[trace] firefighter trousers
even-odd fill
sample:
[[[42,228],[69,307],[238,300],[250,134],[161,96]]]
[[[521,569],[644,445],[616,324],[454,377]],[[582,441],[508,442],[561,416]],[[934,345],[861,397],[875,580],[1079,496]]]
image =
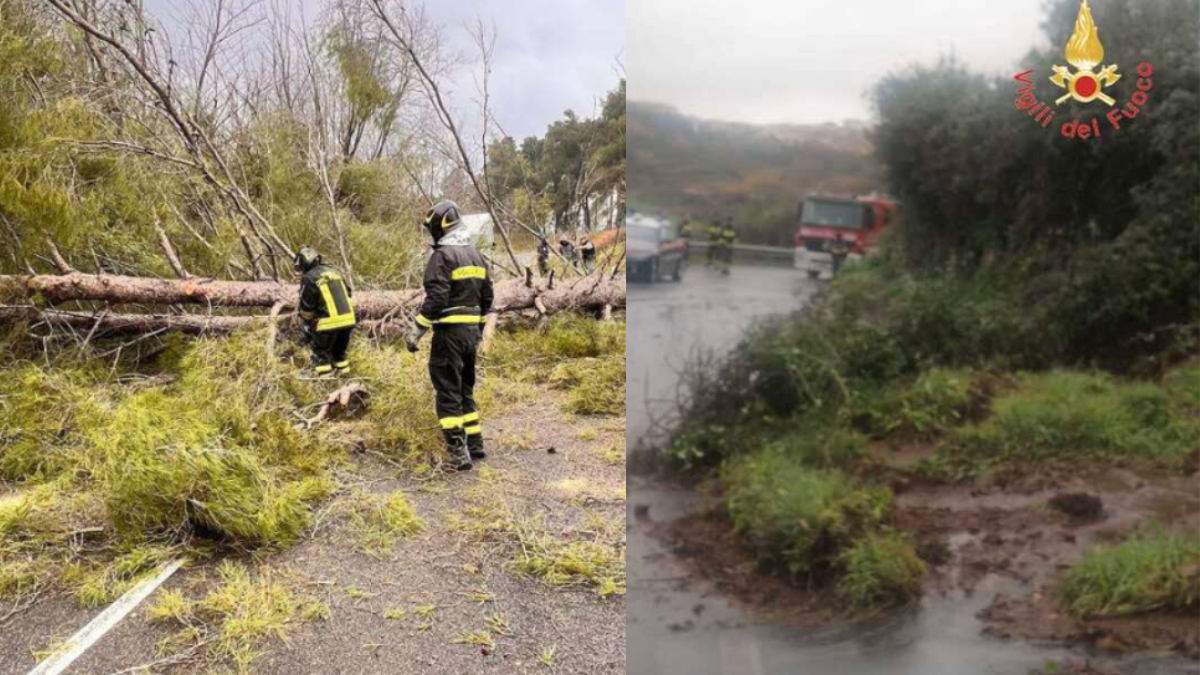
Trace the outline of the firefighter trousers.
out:
[[[336,368],[340,372],[345,372],[349,367],[349,362],[347,354],[354,326],[326,331],[319,331],[311,333],[312,359],[314,370],[319,374],[330,372]]]
[[[463,429],[468,436],[481,434],[480,420],[474,397],[476,355],[481,341],[481,330],[479,326],[469,325],[443,325],[435,328],[432,342],[429,369],[436,396],[436,410],[442,430],[451,432]]]

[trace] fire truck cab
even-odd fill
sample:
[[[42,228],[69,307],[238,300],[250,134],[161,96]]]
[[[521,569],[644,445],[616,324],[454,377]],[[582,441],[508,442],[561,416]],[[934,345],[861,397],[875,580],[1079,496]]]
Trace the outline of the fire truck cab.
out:
[[[878,196],[847,197],[811,196],[801,202],[798,211],[798,230],[795,240],[795,267],[815,279],[833,278],[836,259],[845,260],[864,256],[879,234],[894,221],[898,206],[894,201]]]

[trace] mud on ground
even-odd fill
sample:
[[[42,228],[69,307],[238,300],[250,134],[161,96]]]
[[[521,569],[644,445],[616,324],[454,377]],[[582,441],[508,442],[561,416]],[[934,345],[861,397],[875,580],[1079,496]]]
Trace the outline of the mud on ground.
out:
[[[1164,611],[1117,619],[1075,619],[1063,613],[1055,604],[1057,576],[1096,544],[1116,542],[1152,523],[1183,531],[1200,529],[1200,476],[1123,466],[1086,469],[1053,467],[1024,472],[1010,472],[982,485],[950,485],[922,482],[900,474],[893,476],[896,526],[911,536],[929,567],[923,586],[927,597],[976,591],[987,578],[997,576],[1019,582],[1025,594],[999,594],[979,616],[988,635],[1039,642],[1088,644],[1113,651],[1175,651],[1200,660],[1200,618]],[[831,610],[830,588],[800,588],[760,567],[732,529],[719,496],[708,490],[701,505],[690,516],[652,528],[697,575],[750,609],[781,624],[802,627],[851,623],[863,617]]]

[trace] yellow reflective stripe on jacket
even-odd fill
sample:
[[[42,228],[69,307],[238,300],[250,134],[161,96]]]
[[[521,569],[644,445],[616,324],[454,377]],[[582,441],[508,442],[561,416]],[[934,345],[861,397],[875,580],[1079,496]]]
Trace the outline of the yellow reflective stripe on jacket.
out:
[[[335,330],[356,325],[356,319],[353,307],[353,302],[350,298],[340,275],[334,272],[324,272],[316,282],[326,307],[327,317],[319,319],[317,325],[317,331]],[[345,297],[345,303],[348,307],[348,311],[340,312],[329,286],[330,282],[335,282],[341,283]]]
[[[447,417],[439,419],[440,426],[444,430],[451,430],[461,428],[463,425],[463,417]]]
[[[462,418],[464,424],[479,421],[480,417],[478,412],[474,412],[466,414]]]
[[[318,332],[356,326],[356,320],[353,313],[349,313],[334,317],[325,318],[318,320],[317,327]]]
[[[416,317],[416,323],[420,326],[426,328],[431,328],[434,326],[434,322],[427,318],[422,315],[418,314]]]
[[[471,324],[478,325],[486,322],[486,318],[478,315],[455,315],[445,317],[435,322],[439,325],[456,324]]]
[[[465,432],[469,435],[474,435],[481,434],[483,429],[477,424],[472,426],[468,426],[464,428]]]
[[[451,280],[454,281],[468,279],[486,279],[487,273],[486,268],[475,266],[464,266],[454,269],[451,273]]]

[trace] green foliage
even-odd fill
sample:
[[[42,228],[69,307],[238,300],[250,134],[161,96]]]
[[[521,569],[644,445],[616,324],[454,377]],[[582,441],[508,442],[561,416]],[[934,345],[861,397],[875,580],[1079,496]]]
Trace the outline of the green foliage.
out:
[[[1123,616],[1161,609],[1195,612],[1200,606],[1200,537],[1194,533],[1176,534],[1159,530],[1148,533],[1137,534],[1117,545],[1093,549],[1083,559],[1064,574],[1059,584],[1059,598],[1066,611],[1077,616]]]
[[[555,368],[550,377],[550,382],[556,387],[568,389],[571,393],[566,408],[572,412],[588,415],[619,415],[625,412],[625,388],[626,366],[624,351],[601,358],[584,358],[561,364]]]
[[[557,538],[539,528],[532,528],[525,524],[517,526],[517,533],[521,546],[513,567],[518,574],[535,578],[553,586],[592,586],[603,597],[624,595],[625,552],[623,546],[615,546],[611,543],[602,541],[569,541]]]
[[[178,626],[182,631],[159,646],[169,652],[178,652],[203,647],[212,655],[229,662],[239,674],[249,673],[251,664],[261,656],[261,649],[268,640],[286,640],[294,629],[302,623],[326,617],[329,610],[324,606],[300,596],[270,568],[253,575],[244,565],[227,560],[218,567],[218,584],[204,597],[191,601],[178,592],[165,592],[148,611],[153,620]],[[204,646],[210,636],[212,641]]]
[[[564,313],[556,315],[531,330],[526,326],[516,324],[504,327],[498,335],[489,359],[500,367],[530,366],[543,368],[543,375],[547,376],[557,361],[567,359],[597,358],[619,351],[625,351],[625,325],[621,322],[602,322],[580,314]]]
[[[950,58],[931,66],[913,66],[883,79],[872,94],[881,122],[876,134],[877,152],[906,211],[900,232],[906,267],[969,276],[984,270],[1003,270],[1019,283],[1016,306],[1041,321],[1046,333],[1074,360],[1098,359],[1115,367],[1129,367],[1140,355],[1158,353],[1175,339],[1174,327],[1199,320],[1200,306],[1194,282],[1200,274],[1200,131],[1193,122],[1200,107],[1200,48],[1194,37],[1200,32],[1200,4],[1195,0],[1176,0],[1148,5],[1130,0],[1096,0],[1092,10],[1104,29],[1107,60],[1131,68],[1144,59],[1153,63],[1153,93],[1145,114],[1089,144],[1062,139],[1056,124],[1045,130],[1012,109],[1016,88],[1011,79],[981,77]],[[1040,76],[1061,60],[1061,49],[1073,27],[1077,1],[1057,0],[1048,5],[1049,47],[1032,51],[1022,66],[1033,71],[1040,100],[1053,96]],[[1059,121],[1091,118],[1097,111],[1070,102],[1060,110]],[[1115,94],[1123,103],[1133,90],[1128,77]]]
[[[368,350],[361,345],[352,348],[351,359],[357,373],[371,382],[372,400],[368,421],[371,426],[371,433],[367,443],[389,454],[397,454],[405,457],[415,464],[428,463],[442,452],[443,444],[433,405],[434,393],[428,375],[427,355],[421,354],[410,354],[402,347],[384,345]]]
[[[623,197],[625,190],[625,141],[626,85],[623,79],[616,89],[608,93],[599,118],[581,120],[574,111],[566,110],[562,119],[551,124],[543,138],[527,137],[519,144],[511,137],[495,140],[488,147],[488,179],[495,196],[505,201],[526,222],[539,226],[549,220],[553,225],[552,231],[570,231],[578,218],[590,229],[600,229],[601,223],[594,220],[591,205],[592,200],[605,198],[615,190]]]
[[[566,409],[580,414],[610,415],[623,413],[625,404],[625,324],[621,321],[602,321],[580,314],[560,314],[534,328],[519,325],[501,330],[488,357],[488,364],[497,366],[503,378],[526,378],[538,383],[548,383],[571,392]]]
[[[9,480],[35,479],[58,474],[74,467],[67,450],[78,440],[78,419],[89,412],[95,414],[99,401],[89,395],[92,380],[88,373],[79,371],[53,371],[29,364],[8,371],[6,377],[0,379],[0,479]]]
[[[393,546],[398,539],[415,535],[424,529],[425,525],[402,492],[397,491],[387,496],[361,495],[352,513],[352,520],[361,537],[360,549],[374,556],[384,556],[390,554]]]
[[[853,402],[845,414],[854,427],[873,437],[882,437],[895,434],[923,439],[932,439],[966,422],[970,418],[981,414],[989,396],[988,378],[971,370],[955,370],[943,368],[934,368],[919,374],[915,380],[894,385],[883,390],[872,388],[856,391]]]
[[[1180,365],[1168,371],[1163,378],[1163,385],[1168,395],[1180,411],[1194,415],[1200,411],[1200,358]]]
[[[151,573],[162,563],[170,558],[172,554],[171,549],[157,546],[136,546],[114,560],[106,563],[89,572],[84,573],[74,592],[81,605],[87,608],[97,608],[110,604]]]
[[[1171,461],[1178,460],[1193,447],[1200,430],[1195,420],[1182,417],[1173,410],[1168,392],[1155,383],[1125,382],[1100,374],[1056,370],[1045,373],[1018,377],[1014,390],[997,396],[992,405],[993,415],[980,423],[962,428],[952,434],[942,454],[969,462],[1023,461],[1070,460],[1092,457],[1130,457]]]
[[[922,577],[927,570],[909,541],[900,534],[891,531],[880,534],[872,534],[858,540],[843,554],[842,563],[845,571],[838,583],[838,593],[848,601],[851,606],[860,609],[871,609],[891,607],[909,602],[919,597]]]
[[[887,490],[861,487],[841,471],[812,469],[804,466],[782,451],[771,449],[741,457],[726,464],[722,470],[726,503],[735,528],[764,559],[776,562],[795,575],[821,574],[836,567],[843,552],[859,538],[881,526],[890,518],[891,494]]]

